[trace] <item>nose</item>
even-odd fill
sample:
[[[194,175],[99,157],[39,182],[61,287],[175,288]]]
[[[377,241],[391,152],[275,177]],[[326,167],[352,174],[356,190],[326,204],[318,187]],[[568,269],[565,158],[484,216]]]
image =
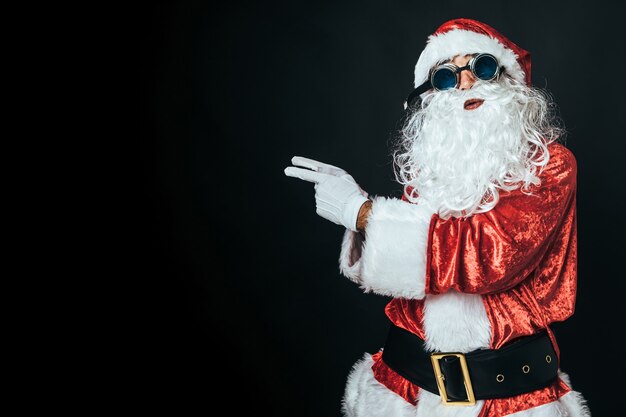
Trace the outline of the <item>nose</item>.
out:
[[[459,83],[459,89],[463,90],[467,90],[471,88],[475,82],[477,80],[471,70],[467,69],[468,70],[463,70],[459,75],[460,78]]]

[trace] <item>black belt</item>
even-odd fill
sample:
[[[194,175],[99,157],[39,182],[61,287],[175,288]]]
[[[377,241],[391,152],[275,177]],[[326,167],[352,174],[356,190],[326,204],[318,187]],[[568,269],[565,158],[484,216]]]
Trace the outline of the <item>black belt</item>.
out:
[[[414,334],[392,324],[381,358],[387,365],[401,376],[428,391],[440,395],[444,404],[473,404],[480,399],[506,398],[546,387],[557,378],[558,365],[557,356],[546,331],[530,336],[521,337],[497,350],[489,349],[480,349],[465,354],[453,352],[427,352],[424,348],[424,341]]]

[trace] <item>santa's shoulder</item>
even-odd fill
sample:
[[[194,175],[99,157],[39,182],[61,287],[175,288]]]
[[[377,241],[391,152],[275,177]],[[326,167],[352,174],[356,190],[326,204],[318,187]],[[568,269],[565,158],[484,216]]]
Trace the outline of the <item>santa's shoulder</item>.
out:
[[[577,171],[577,162],[573,152],[560,142],[554,142],[548,145],[549,156],[549,160],[542,173],[543,175],[551,177],[556,177],[562,180],[575,182]]]

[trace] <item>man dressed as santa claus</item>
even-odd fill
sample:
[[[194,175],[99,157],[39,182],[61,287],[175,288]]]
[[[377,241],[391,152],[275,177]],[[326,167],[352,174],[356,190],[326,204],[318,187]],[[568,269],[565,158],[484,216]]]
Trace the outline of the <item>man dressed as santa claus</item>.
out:
[[[415,66],[415,89],[407,101],[407,114],[394,156],[395,175],[404,190],[402,198],[370,197],[345,170],[307,158],[294,157],[285,174],[315,183],[317,214],[346,228],[340,252],[340,271],[366,291],[392,297],[385,310],[392,325],[383,349],[372,355],[368,353],[354,365],[346,386],[342,409],[346,416],[491,417],[507,416],[540,417],[590,416],[583,397],[572,388],[567,375],[559,369],[559,348],[549,325],[570,318],[575,307],[577,262],[576,205],[576,159],[560,140],[563,132],[556,121],[549,96],[531,85],[531,55],[489,26],[471,19],[456,19],[442,24],[429,39]]]

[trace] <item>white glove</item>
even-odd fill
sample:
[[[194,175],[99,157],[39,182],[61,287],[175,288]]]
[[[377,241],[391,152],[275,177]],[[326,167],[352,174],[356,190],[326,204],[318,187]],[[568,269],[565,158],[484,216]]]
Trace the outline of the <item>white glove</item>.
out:
[[[293,165],[310,169],[305,169],[293,167],[287,167],[284,171],[286,175],[315,183],[315,189],[316,211],[318,215],[332,222],[357,232],[356,224],[359,211],[363,203],[368,200],[368,194],[362,190],[353,178],[343,169],[307,158],[295,156],[291,161]]]

